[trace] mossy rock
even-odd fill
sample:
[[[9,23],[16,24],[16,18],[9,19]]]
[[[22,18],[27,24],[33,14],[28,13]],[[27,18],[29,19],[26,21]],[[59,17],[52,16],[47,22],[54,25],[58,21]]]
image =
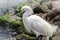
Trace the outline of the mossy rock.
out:
[[[36,37],[32,37],[28,35],[23,33],[23,34],[18,35],[16,39],[17,40],[36,40]]]
[[[24,28],[23,25],[22,20],[19,20],[14,18],[10,15],[8,14],[4,14],[6,15],[0,16],[0,25],[4,27],[2,28],[10,29],[14,29],[14,30],[19,32],[21,30]],[[20,28],[19,30],[17,29]],[[14,17],[15,17],[15,16],[14,15]]]

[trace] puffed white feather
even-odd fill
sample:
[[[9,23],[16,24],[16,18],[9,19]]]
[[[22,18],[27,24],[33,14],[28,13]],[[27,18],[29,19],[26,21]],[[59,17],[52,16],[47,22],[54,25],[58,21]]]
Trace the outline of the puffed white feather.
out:
[[[26,30],[29,32],[33,31],[36,35],[37,38],[39,35],[43,35],[46,36],[46,40],[49,40],[49,37],[52,36],[53,33],[56,32],[56,31],[58,27],[59,26],[53,25],[51,24],[46,21],[42,18],[36,15],[31,15],[33,14],[33,10],[28,6],[23,6],[22,9],[26,12],[23,14],[23,18],[22,19]]]

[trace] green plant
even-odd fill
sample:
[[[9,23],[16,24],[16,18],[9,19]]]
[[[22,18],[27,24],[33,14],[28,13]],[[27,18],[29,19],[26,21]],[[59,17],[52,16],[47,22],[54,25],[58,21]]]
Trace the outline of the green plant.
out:
[[[15,9],[15,14],[20,17],[22,16],[22,14],[21,9],[24,4],[20,3],[17,7],[13,8]]]
[[[21,20],[13,20],[15,19],[11,18],[11,15],[7,14],[6,14],[2,16],[0,16],[0,25],[1,25],[6,29],[12,29],[17,31],[17,32],[21,31],[24,27],[23,28],[23,24]]]

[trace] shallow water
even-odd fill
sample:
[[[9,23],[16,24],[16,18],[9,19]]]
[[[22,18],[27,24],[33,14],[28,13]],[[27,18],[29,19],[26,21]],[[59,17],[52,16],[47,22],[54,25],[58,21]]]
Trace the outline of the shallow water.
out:
[[[11,36],[11,32],[10,32],[6,30],[2,29],[2,26],[0,26],[0,40],[15,40],[17,39]]]

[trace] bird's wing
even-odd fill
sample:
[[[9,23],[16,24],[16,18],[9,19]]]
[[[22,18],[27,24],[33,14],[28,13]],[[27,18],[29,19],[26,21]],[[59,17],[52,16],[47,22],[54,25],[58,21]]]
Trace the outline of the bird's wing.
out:
[[[33,15],[29,17],[29,19],[31,23],[31,28],[37,31],[37,32],[44,33],[44,34],[48,32],[50,28],[51,27],[47,27],[50,26],[49,23],[48,24],[45,20],[38,16],[34,15]]]
[[[48,27],[45,27],[47,26],[42,23],[35,21],[36,22],[32,22],[31,26],[32,24],[32,29],[33,29],[41,33],[42,34],[46,34],[48,31]]]

